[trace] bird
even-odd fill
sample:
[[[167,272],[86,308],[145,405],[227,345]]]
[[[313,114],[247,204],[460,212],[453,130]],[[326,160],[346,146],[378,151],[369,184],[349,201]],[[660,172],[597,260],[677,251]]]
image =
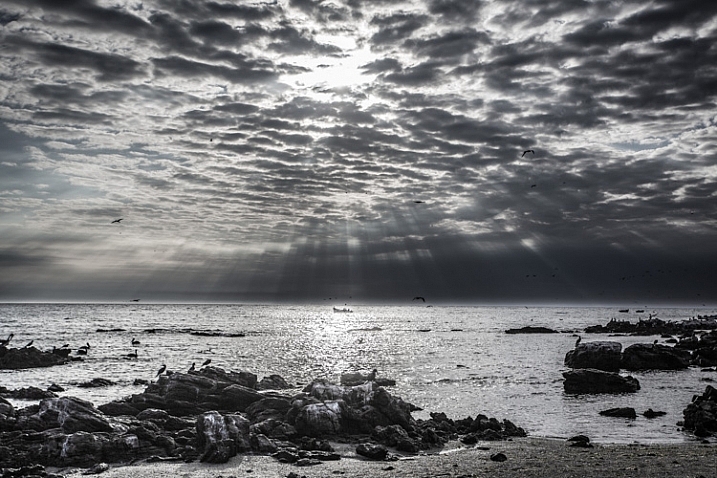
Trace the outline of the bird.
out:
[[[110,223],[112,224],[116,223],[120,223],[123,219],[124,218],[121,218],[114,220]]]
[[[162,364],[162,365],[158,371],[156,375],[157,377],[166,371],[166,367],[167,368],[165,364]]]
[[[188,371],[188,372],[192,372],[195,371],[195,363],[194,361]]]
[[[417,296],[412,299],[413,300],[423,300],[421,301],[425,302],[425,298],[420,296]]]
[[[32,340],[30,340],[30,342],[26,344],[23,348],[28,348],[34,343],[34,339]]]
[[[578,336],[578,337],[575,343],[575,346],[576,348],[581,341],[581,336]]]
[[[413,202],[417,204],[421,204],[425,202],[424,201],[418,200],[414,200]]]
[[[139,299],[133,299],[129,301],[135,302],[139,302],[141,300]]]
[[[61,348],[69,348],[70,344],[69,346],[69,342],[68,344],[64,344]]]
[[[207,359],[203,362],[202,367],[206,366],[210,364],[212,360],[211,359]]]
[[[537,184],[533,184],[529,187],[534,188],[538,185]]]
[[[0,341],[0,346],[5,346],[9,345],[10,342],[14,336],[14,333],[10,333],[6,339]]]
[[[138,357],[138,353],[136,348],[135,351],[130,353],[126,355],[126,357],[132,359],[132,358],[136,358]]]
[[[140,345],[141,342],[137,340],[135,339],[137,338],[133,338],[131,342],[132,345],[135,346]]]
[[[534,150],[530,149],[532,150],[526,150],[523,152],[521,157],[523,157],[529,152],[533,154],[535,154]]]

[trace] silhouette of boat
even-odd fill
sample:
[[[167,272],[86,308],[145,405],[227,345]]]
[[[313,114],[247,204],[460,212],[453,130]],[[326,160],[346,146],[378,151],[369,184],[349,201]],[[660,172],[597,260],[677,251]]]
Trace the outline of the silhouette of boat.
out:
[[[342,313],[350,313],[354,312],[350,309],[348,308],[339,308],[333,307],[333,311],[335,312]]]
[[[629,309],[620,309],[619,312],[622,313],[628,313],[629,311]]]

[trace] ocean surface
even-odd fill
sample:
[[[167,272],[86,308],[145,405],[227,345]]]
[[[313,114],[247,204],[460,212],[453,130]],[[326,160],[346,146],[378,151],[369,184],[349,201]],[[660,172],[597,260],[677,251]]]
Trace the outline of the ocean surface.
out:
[[[12,389],[33,386],[45,389],[53,382],[67,389],[59,395],[76,396],[98,405],[144,390],[134,379],[153,380],[162,363],[174,371],[185,371],[195,362],[198,368],[206,359],[225,369],[250,371],[260,378],[277,373],[299,389],[315,378],[326,377],[338,383],[341,373],[378,369],[378,376],[395,379],[398,384],[388,390],[425,410],[413,413],[415,418],[428,418],[428,412],[443,412],[455,419],[482,414],[500,419],[507,418],[535,437],[567,437],[584,432],[595,442],[612,443],[682,442],[693,439],[676,425],[694,394],[701,394],[717,375],[694,368],[685,371],[630,373],[640,381],[641,390],[636,394],[574,396],[563,393],[564,356],[574,345],[578,332],[584,341],[611,340],[622,342],[623,348],[633,343],[651,343],[658,336],[636,337],[581,333],[586,326],[606,323],[612,318],[638,320],[650,313],[668,321],[717,313],[714,309],[646,309],[644,314],[620,313],[617,308],[583,307],[501,307],[352,306],[353,313],[336,313],[331,306],[129,304],[0,304],[0,338],[14,332],[13,346],[20,347],[34,339],[33,345],[45,351],[68,343],[74,349],[89,342],[91,348],[83,361],[55,367],[24,370],[0,370],[0,385]],[[601,417],[598,411],[619,406],[634,407],[638,413],[637,420]],[[528,325],[551,327],[561,334],[507,335],[504,330]],[[77,386],[98,376],[117,383],[105,388],[86,389]],[[668,414],[649,420],[639,415],[650,407]],[[37,402],[11,400],[18,407]],[[126,355],[136,350],[139,358],[129,360]],[[133,338],[141,343],[134,348]]]

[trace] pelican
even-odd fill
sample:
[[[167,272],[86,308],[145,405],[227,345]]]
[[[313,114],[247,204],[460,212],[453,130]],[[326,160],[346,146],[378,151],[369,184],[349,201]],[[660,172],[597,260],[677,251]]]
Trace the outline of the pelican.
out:
[[[526,150],[522,153],[521,157],[523,157],[529,152],[533,154],[535,154],[534,150],[530,149],[532,150]]]
[[[130,353],[126,355],[126,357],[132,359],[132,358],[136,358],[138,357],[138,353],[136,348],[135,351]]]
[[[575,346],[576,348],[581,341],[581,336],[578,336],[578,337],[575,343]]]
[[[210,364],[212,360],[211,359],[207,359],[203,362],[202,367],[206,366]]]
[[[188,371],[189,372],[194,372],[195,370],[195,363],[194,361]]]
[[[157,377],[159,376],[166,371],[166,367],[167,368],[165,364],[162,364],[162,365],[158,371],[156,375]]]
[[[123,219],[124,218],[121,218],[114,220],[110,223],[112,224],[116,223],[120,223]]]
[[[14,333],[10,333],[6,339],[0,341],[0,346],[5,346],[9,345],[10,342],[14,336]]]
[[[140,341],[136,340],[136,338],[133,338],[131,342],[132,345],[135,346],[140,345]]]

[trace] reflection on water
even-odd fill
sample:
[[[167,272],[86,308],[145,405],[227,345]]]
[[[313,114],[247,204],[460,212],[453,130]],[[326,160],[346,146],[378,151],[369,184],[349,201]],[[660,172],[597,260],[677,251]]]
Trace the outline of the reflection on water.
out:
[[[681,441],[685,437],[675,425],[693,394],[704,391],[706,374],[697,370],[635,374],[643,387],[637,394],[623,395],[568,396],[562,392],[563,355],[575,345],[573,333],[589,325],[606,323],[617,311],[600,308],[438,307],[351,307],[354,313],[334,313],[330,307],[302,306],[178,305],[117,304],[113,305],[0,305],[0,337],[14,331],[16,347],[33,339],[36,347],[47,349],[69,343],[75,348],[89,341],[92,347],[84,361],[47,369],[0,371],[0,385],[10,388],[33,386],[45,388],[54,382],[66,388],[65,395],[75,395],[99,404],[143,390],[132,383],[137,379],[152,380],[161,364],[180,372],[211,357],[213,365],[231,369],[243,369],[261,376],[277,373],[300,388],[313,378],[326,377],[338,382],[341,373],[378,369],[379,375],[397,380],[392,392],[425,409],[413,415],[422,419],[432,411],[443,411],[455,419],[482,413],[499,418],[508,418],[534,435],[558,437],[587,432],[595,441],[623,442],[640,441]],[[640,413],[649,408],[668,412],[666,417],[628,421],[598,416],[598,411],[617,406],[632,406]],[[508,335],[503,330],[524,325],[543,325],[565,332],[560,334]],[[82,389],[76,385],[99,376],[118,382],[116,386],[98,389]],[[683,319],[696,314],[693,310],[661,309],[658,315],[664,319]],[[635,342],[651,342],[654,338],[615,337],[624,347]],[[126,359],[135,337],[140,341],[137,360]],[[584,336],[583,340],[606,340],[606,336]],[[208,335],[192,335],[192,331],[212,332]],[[229,336],[242,332],[244,337]]]

